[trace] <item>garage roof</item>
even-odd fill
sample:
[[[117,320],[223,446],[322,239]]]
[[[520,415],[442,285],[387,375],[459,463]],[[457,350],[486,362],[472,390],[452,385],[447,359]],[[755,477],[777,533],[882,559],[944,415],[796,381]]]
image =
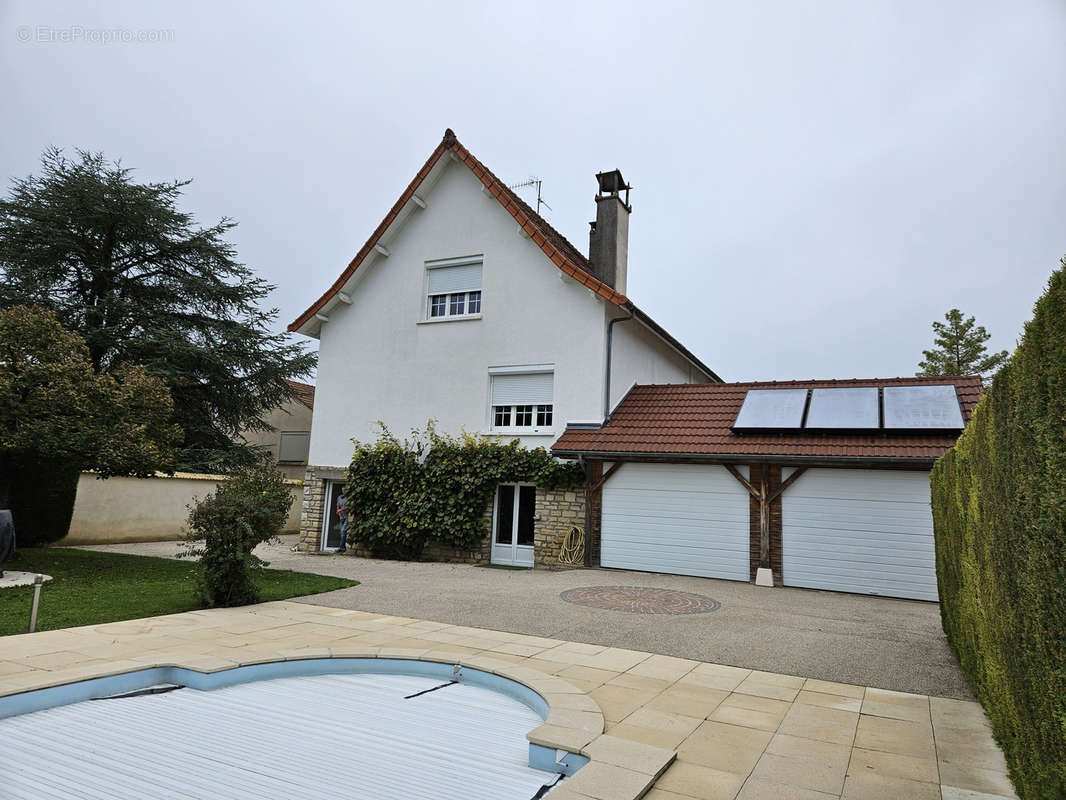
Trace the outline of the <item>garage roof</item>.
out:
[[[967,423],[980,397],[982,385],[980,376],[725,383],[701,385],[636,385],[615,409],[605,426],[597,428],[569,428],[552,447],[553,454],[564,457],[587,456],[607,458],[620,455],[686,458],[696,460],[744,461],[750,457],[799,462],[933,462],[955,443],[958,432],[898,433],[882,430],[866,433],[826,433],[803,430],[777,433],[738,433],[731,429],[746,395],[750,389],[796,389],[939,385],[954,384],[964,419]]]

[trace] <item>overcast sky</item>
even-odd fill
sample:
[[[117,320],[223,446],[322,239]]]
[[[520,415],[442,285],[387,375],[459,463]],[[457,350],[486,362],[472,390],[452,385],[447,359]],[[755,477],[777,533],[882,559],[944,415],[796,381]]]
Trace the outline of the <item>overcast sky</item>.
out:
[[[506,182],[542,177],[549,221],[586,253],[597,171],[618,167],[633,185],[628,295],[727,380],[910,375],[931,341],[930,322],[957,305],[990,329],[994,349],[1012,348],[1066,243],[1066,5],[1056,0],[925,2],[921,0],[577,3],[70,3],[0,0],[0,83],[3,87],[0,178],[30,175],[47,145],[104,151],[149,180],[193,178],[184,205],[207,224],[227,215],[241,223],[232,237],[241,259],[279,287],[273,297],[283,328],[325,290],[356,252],[450,126],[468,148]],[[141,36],[162,41],[101,41]]]

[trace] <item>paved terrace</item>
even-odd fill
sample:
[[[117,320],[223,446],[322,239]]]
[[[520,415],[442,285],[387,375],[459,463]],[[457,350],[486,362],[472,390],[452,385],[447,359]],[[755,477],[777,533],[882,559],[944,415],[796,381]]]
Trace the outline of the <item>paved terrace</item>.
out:
[[[900,691],[970,700],[974,698],[943,633],[938,605],[934,603],[791,588],[769,589],[742,582],[607,569],[552,571],[539,569],[513,571],[446,563],[394,561],[289,552],[295,537],[283,537],[281,544],[262,545],[256,550],[272,567],[358,579],[360,586],[302,598],[302,602],[585,643],[672,655],[683,658]],[[710,613],[653,614],[629,613],[565,601],[560,595],[576,588],[618,586],[700,594],[721,604]],[[93,550],[174,557],[179,543],[160,542],[86,547]]]
[[[551,800],[702,800],[771,798],[775,800],[883,799],[992,800],[1014,797],[1001,753],[993,742],[983,710],[974,702],[898,692],[740,668],[633,650],[291,602],[277,602],[236,609],[213,610],[0,638],[0,696],[152,666],[175,665],[207,672],[271,660],[332,657],[404,657],[464,664],[517,679],[541,693],[552,707],[548,721],[527,737],[539,744],[584,752],[592,762],[549,794]]]

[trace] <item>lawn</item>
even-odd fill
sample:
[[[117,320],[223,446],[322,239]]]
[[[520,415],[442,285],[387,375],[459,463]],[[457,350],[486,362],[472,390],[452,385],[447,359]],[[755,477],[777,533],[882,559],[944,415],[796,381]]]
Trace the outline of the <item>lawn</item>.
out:
[[[200,608],[194,589],[198,567],[195,563],[169,559],[60,548],[29,548],[20,551],[3,565],[6,570],[44,573],[54,577],[42,587],[37,630],[48,630],[183,612]],[[263,601],[279,600],[358,585],[354,580],[282,570],[265,570],[257,580]],[[32,600],[32,587],[0,589],[0,636],[27,632]]]

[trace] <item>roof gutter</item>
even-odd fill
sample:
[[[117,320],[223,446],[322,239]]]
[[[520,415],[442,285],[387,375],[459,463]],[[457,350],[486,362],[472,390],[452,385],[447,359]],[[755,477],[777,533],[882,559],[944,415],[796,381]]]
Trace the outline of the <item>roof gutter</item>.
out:
[[[552,448],[550,453],[559,458],[579,458],[611,461],[616,460],[651,462],[682,462],[720,464],[749,464],[755,462],[770,462],[783,465],[826,466],[895,466],[920,470],[930,470],[937,459],[885,457],[845,456],[828,457],[762,454],[709,454],[655,453],[624,451],[569,450]]]

